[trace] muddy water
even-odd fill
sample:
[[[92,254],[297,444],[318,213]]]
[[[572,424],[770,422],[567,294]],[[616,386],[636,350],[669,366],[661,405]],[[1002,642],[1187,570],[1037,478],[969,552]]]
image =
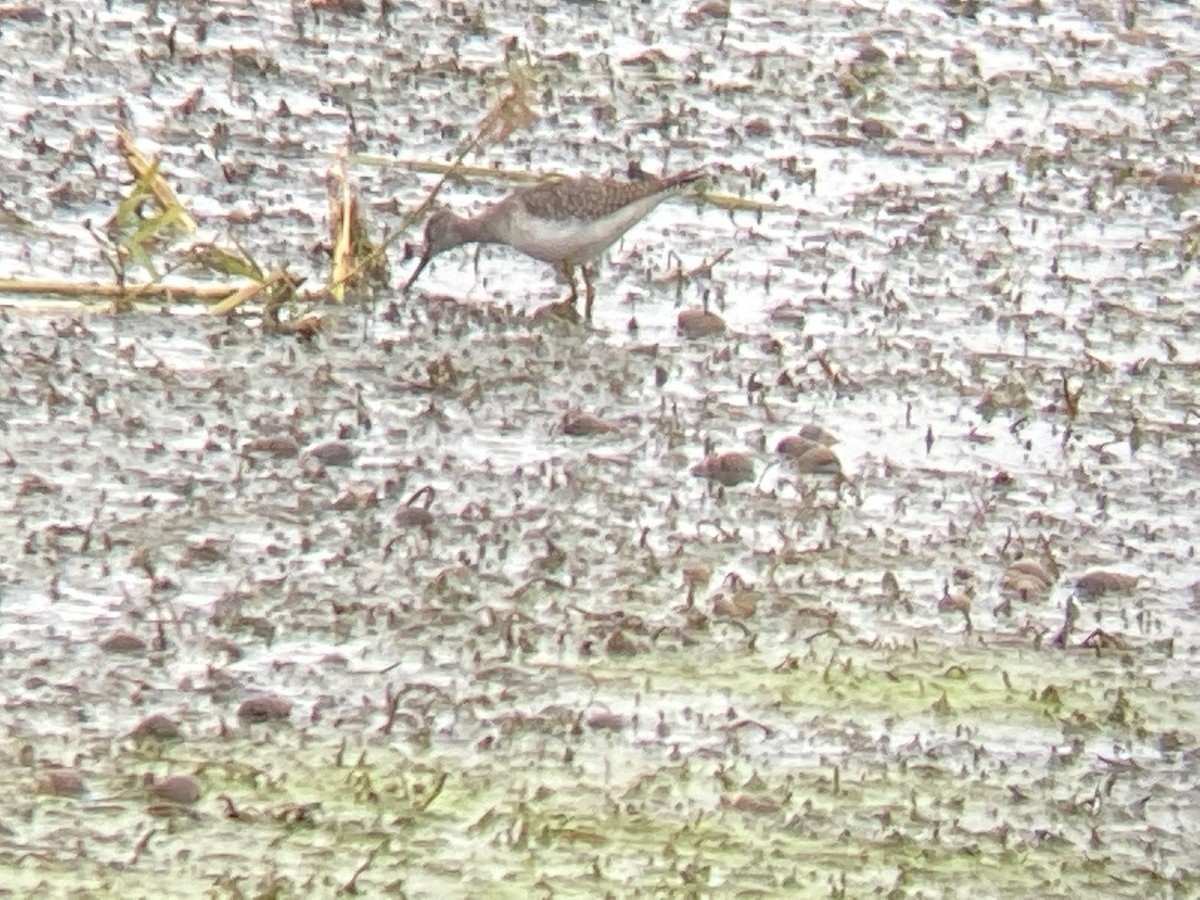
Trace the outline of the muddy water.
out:
[[[327,274],[325,173],[343,145],[378,228],[397,221],[433,183],[405,163],[448,158],[521,65],[539,120],[470,162],[538,172],[708,167],[715,192],[776,204],[761,215],[681,199],[663,206],[612,250],[602,272],[595,330],[531,326],[525,315],[563,293],[546,267],[498,249],[441,256],[410,299],[385,290],[369,309],[347,308],[312,345],[192,314],[81,315],[8,308],[1,323],[0,662],[5,688],[0,777],[11,802],[0,860],[9,886],[126,894],[331,894],[343,887],[421,895],[708,891],[858,895],[895,888],[932,895],[1186,895],[1196,887],[1196,390],[1194,127],[1197,14],[1187,5],[1058,4],[1041,16],[1025,5],[872,10],[838,4],[698,4],[400,5],[355,16],[273,5],[67,4],[31,21],[1,20],[0,276],[112,277],[84,223],[106,221],[123,192],[114,128],[130,124],[192,205],[206,239],[235,239],[257,258],[319,281]],[[829,430],[844,478],[803,472],[774,447],[811,423]],[[689,474],[708,450],[746,454],[754,480],[722,487]],[[708,304],[732,330],[700,341],[675,333],[676,313]],[[450,183],[442,199],[471,212],[509,187],[477,179]],[[608,424],[599,434],[571,434],[579,410]],[[1081,610],[1060,649],[1054,645],[1071,602]],[[729,251],[710,273],[673,279]]]

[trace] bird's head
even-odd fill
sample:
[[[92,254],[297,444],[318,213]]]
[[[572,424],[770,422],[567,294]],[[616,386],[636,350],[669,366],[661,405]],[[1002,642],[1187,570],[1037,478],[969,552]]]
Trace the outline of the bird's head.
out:
[[[425,229],[423,246],[419,263],[403,289],[408,291],[434,256],[453,248],[463,243],[460,226],[461,220],[447,209],[440,209],[433,212],[430,216]]]

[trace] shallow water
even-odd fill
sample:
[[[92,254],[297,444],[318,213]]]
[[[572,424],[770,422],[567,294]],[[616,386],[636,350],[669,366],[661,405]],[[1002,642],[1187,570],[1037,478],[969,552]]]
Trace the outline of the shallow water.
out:
[[[509,61],[531,66],[537,122],[468,162],[535,173],[708,168],[714,192],[777,204],[761,214],[681,199],[664,204],[607,254],[593,330],[532,326],[523,315],[563,295],[548,267],[495,247],[440,256],[409,299],[385,289],[370,308],[347,307],[312,345],[190,312],[79,316],[3,300],[0,462],[10,469],[0,501],[0,667],[8,689],[0,779],[14,800],[1,860],[11,885],[124,893],[328,895],[345,886],[413,895],[721,891],[861,895],[877,889],[1006,897],[1093,889],[1107,896],[1185,895],[1196,886],[1195,486],[1195,198],[1187,160],[1195,141],[1197,13],[1185,4],[1139,5],[1132,30],[1099,5],[1062,3],[1037,18],[1018,3],[957,17],[939,3],[905,8],[737,2],[726,20],[665,3],[395,6],[385,21],[268,5],[65,5],[42,22],[0,22],[2,208],[33,224],[0,223],[0,276],[112,278],[83,221],[106,221],[126,187],[113,144],[121,97],[133,128],[201,222],[202,239],[237,239],[265,266],[284,262],[315,285],[328,275],[325,174],[346,141],[375,228],[393,227],[435,181],[405,163],[446,159],[498,98]],[[774,446],[812,421],[833,432],[845,481],[795,472]],[[1065,651],[1051,647],[1079,575],[1098,569],[1139,576],[1135,588],[1086,602]],[[720,490],[689,474],[708,446],[750,454],[756,481]],[[194,775],[202,799],[172,819],[145,798],[145,773]],[[1022,554],[1061,570],[1044,596],[1003,604],[1005,571]],[[731,326],[727,336],[690,342],[674,331],[676,313],[707,301]],[[239,704],[264,692],[294,704],[285,724],[238,723]],[[477,180],[449,182],[441,200],[469,212],[511,188]],[[38,791],[49,766],[79,769],[89,790],[77,800]],[[152,712],[177,720],[184,740],[159,747],[129,737]],[[573,438],[561,424],[577,408],[617,425],[614,433]],[[429,528],[396,520],[420,488],[433,488]],[[756,593],[745,619],[719,613],[739,587]],[[101,644],[118,630],[140,637],[144,648],[120,655]],[[346,465],[324,464],[310,452],[334,440],[346,445]],[[731,249],[708,277],[667,280]],[[708,567],[689,604],[684,569]],[[111,839],[114,831],[150,838],[142,849]],[[412,264],[392,257],[393,285]]]

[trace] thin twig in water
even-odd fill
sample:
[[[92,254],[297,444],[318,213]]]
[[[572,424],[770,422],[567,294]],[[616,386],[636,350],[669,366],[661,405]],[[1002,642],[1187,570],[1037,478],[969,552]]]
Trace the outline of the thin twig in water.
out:
[[[426,810],[435,801],[442,791],[449,775],[445,772],[442,772],[433,786],[428,795],[423,801],[416,806],[417,811],[422,812]]]
[[[357,878],[373,865],[376,857],[380,852],[388,847],[389,842],[386,838],[378,846],[371,850],[366,859],[356,870],[347,883],[342,887],[341,892],[353,895],[358,894]]]
[[[136,843],[129,865],[134,867],[141,855],[147,848],[152,837],[157,833],[157,829],[151,829]]]

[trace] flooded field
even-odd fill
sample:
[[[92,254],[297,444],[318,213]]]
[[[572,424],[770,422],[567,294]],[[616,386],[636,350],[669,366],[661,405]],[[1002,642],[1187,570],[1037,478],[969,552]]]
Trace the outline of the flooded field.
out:
[[[0,890],[23,896],[621,896],[1190,897],[1200,892],[1200,567],[1196,563],[1200,248],[1196,156],[1200,14],[1187,3],[415,3],[68,3],[0,6],[0,278],[113,279],[94,234],[129,189],[113,136],[128,127],[189,205],[204,240],[237,241],[252,257],[322,285],[329,278],[327,173],[342,149],[376,231],[397,227],[437,181],[424,163],[445,163],[514,82],[537,117],[465,161],[497,176],[452,178],[439,201],[468,214],[513,189],[506,172],[594,174],[706,168],[709,196],[668,201],[610,251],[600,271],[594,327],[533,322],[533,312],[565,294],[550,267],[497,247],[441,255],[407,297],[398,290],[415,263],[393,246],[390,289],[340,309],[314,341],[264,334],[255,316],[226,319],[183,306],[121,314],[0,296],[0,677],[6,685],[0,733]],[[704,308],[725,321],[713,334],[676,326]]]

